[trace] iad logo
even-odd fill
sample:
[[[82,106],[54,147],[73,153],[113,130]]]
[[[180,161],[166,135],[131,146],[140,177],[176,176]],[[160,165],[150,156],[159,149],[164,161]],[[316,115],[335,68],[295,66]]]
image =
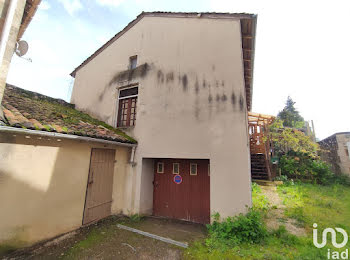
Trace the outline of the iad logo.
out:
[[[315,222],[313,225],[314,229],[313,230],[313,241],[314,245],[318,248],[323,248],[327,243],[327,234],[330,233],[331,235],[331,239],[332,245],[336,248],[342,248],[346,245],[348,241],[348,237],[347,233],[344,229],[340,228],[335,228],[335,230],[332,228],[327,228],[323,230],[322,235],[322,242],[318,244],[318,234],[317,225]],[[348,259],[348,249],[345,249],[347,250],[341,252],[335,251],[332,252],[329,248],[328,250],[328,254],[327,255],[328,259]],[[342,234],[343,238],[343,240],[341,243],[337,243],[337,236],[336,231]]]

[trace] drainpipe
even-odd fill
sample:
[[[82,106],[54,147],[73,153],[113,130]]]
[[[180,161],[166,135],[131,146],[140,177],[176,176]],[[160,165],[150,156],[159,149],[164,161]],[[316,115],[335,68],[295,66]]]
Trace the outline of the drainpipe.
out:
[[[0,42],[0,67],[2,75],[0,75],[0,103],[1,104],[6,84],[6,80],[9,67],[12,56],[14,52],[18,33],[21,22],[23,15],[24,9],[26,2],[25,0],[10,0],[10,3],[7,12],[1,35]],[[0,105],[0,116],[3,120],[3,113],[2,109]],[[12,54],[7,55],[9,51]]]
[[[134,147],[133,145],[132,149],[129,163],[133,165],[131,166],[135,166],[136,164],[134,161],[136,149],[135,145]]]

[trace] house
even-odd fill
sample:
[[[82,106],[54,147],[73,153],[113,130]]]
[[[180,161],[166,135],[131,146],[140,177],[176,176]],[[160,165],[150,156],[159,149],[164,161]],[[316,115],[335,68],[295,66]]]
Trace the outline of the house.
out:
[[[4,89],[6,84],[6,80],[12,57],[15,51],[17,42],[21,39],[24,33],[36,11],[41,1],[42,0],[1,0],[0,3],[0,104],[3,96]],[[2,119],[3,115],[0,105],[0,118]]]
[[[126,203],[132,201],[127,198],[134,174],[133,160],[136,141],[124,133],[90,116],[75,109],[73,105],[61,100],[52,98],[12,86],[7,84],[2,103],[4,118],[0,127],[0,206],[1,210],[0,219],[0,245],[8,245],[16,247],[21,247],[42,240],[49,239],[58,235],[78,228],[82,225],[87,224],[112,214],[120,214],[130,207]]]
[[[123,131],[138,140],[134,161],[134,173],[128,196],[130,208],[122,210],[124,214],[136,213],[181,219],[202,223],[209,223],[211,214],[218,212],[223,217],[231,216],[246,211],[251,204],[251,193],[250,154],[248,124],[248,113],[251,109],[256,22],[258,16],[251,14],[143,12],[75,69],[71,74],[75,78],[71,101],[79,109]]]
[[[318,143],[322,149],[321,157],[323,159],[331,164],[333,172],[337,174],[345,174],[350,175],[350,132],[340,132],[332,135],[324,139]]]

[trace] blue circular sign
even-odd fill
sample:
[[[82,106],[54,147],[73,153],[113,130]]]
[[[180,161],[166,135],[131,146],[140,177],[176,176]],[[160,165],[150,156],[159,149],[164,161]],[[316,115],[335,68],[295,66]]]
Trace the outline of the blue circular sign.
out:
[[[182,182],[182,176],[180,175],[175,175],[173,180],[175,180],[173,181],[177,184],[181,184]]]

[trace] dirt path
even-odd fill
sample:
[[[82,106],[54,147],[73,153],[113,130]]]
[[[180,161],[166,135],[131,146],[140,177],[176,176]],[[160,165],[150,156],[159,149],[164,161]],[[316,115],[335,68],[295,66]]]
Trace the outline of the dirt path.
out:
[[[296,220],[285,217],[284,212],[286,207],[283,203],[277,191],[276,186],[260,186],[262,192],[267,198],[270,204],[271,208],[269,212],[266,221],[267,228],[271,230],[276,229],[281,225],[285,225],[287,231],[294,235],[301,236],[305,236],[306,232],[304,228],[299,226],[298,225]]]

